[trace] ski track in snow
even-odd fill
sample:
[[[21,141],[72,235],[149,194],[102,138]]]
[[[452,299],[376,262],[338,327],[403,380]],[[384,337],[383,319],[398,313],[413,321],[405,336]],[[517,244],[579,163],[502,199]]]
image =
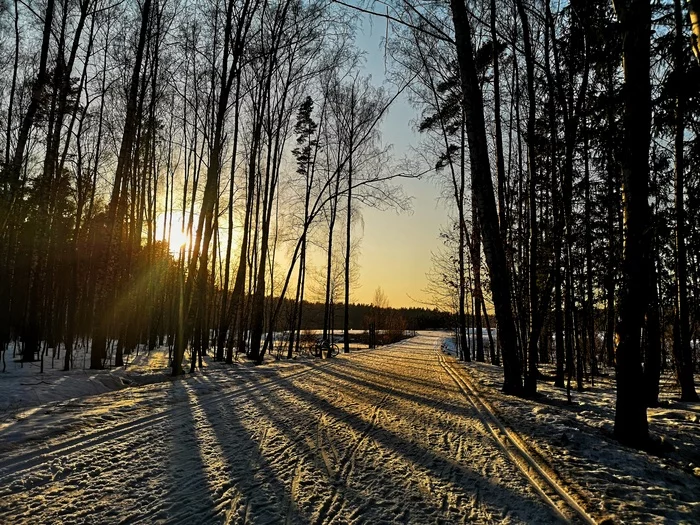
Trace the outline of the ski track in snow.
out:
[[[595,377],[595,388],[587,381],[584,392],[572,391],[573,403],[567,403],[565,389],[554,387],[550,381],[538,382],[538,397],[532,400],[501,394],[503,372],[500,367],[478,362],[460,363],[452,361],[479,400],[485,401],[498,418],[517,431],[532,457],[540,463],[548,475],[591,514],[599,520],[611,519],[607,523],[700,524],[700,403],[678,401],[678,388],[668,376],[662,377],[659,407],[648,409],[650,433],[665,442],[664,450],[658,455],[622,446],[613,438],[613,423],[615,412],[615,379],[610,376]],[[454,351],[453,340],[445,340],[444,349]],[[541,369],[553,371],[545,365]]]
[[[31,415],[4,429],[0,444],[5,453],[0,466],[0,523],[283,523],[338,524],[381,523],[555,523],[561,519],[502,450],[482,422],[481,417],[435,355],[444,334],[428,334],[376,350],[353,353],[330,360],[228,376],[204,376],[156,385],[135,393],[126,390],[65,403],[35,413],[42,426]]]

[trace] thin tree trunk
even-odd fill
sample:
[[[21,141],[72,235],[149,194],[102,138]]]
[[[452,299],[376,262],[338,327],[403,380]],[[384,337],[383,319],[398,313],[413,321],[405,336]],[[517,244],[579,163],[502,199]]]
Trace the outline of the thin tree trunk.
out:
[[[349,318],[350,276],[351,248],[352,208],[353,163],[355,124],[355,85],[353,84],[351,92],[350,107],[350,119],[348,159],[348,178],[347,182],[348,186],[347,205],[346,234],[346,242],[344,284],[344,303],[343,326],[343,353],[350,353],[349,338]],[[331,345],[328,349],[328,357],[332,355]]]
[[[472,262],[474,286],[473,287],[473,298],[474,302],[473,313],[475,334],[476,352],[476,360],[479,362],[484,362],[484,353],[481,309],[479,306],[482,301],[481,270],[481,236],[478,219],[475,206],[473,206],[472,215],[473,230],[472,235],[472,243],[473,247],[471,261]]]
[[[684,195],[685,159],[684,152],[684,141],[686,102],[684,90],[686,64],[682,9],[680,0],[674,0],[675,28],[676,33],[674,42],[676,87],[676,104],[674,148],[675,156],[675,206],[676,232],[676,273],[675,322],[678,328],[678,336],[674,338],[673,345],[677,376],[681,389],[681,400],[686,401],[698,401],[698,395],[695,389],[693,373],[694,369],[690,341],[690,317],[689,313],[686,236],[686,225]]]
[[[494,102],[495,139],[496,151],[496,164],[498,195],[498,202],[499,224],[503,239],[505,239],[506,218],[505,189],[506,183],[505,176],[501,116],[500,70],[500,60],[496,26],[497,13],[496,4],[496,0],[491,0],[490,5],[490,26],[493,54],[493,80]]]
[[[518,13],[523,30],[523,40],[527,77],[528,106],[527,139],[528,172],[530,245],[529,267],[530,329],[528,344],[527,360],[528,364],[524,387],[527,394],[534,395],[537,389],[537,347],[539,339],[539,329],[542,325],[540,320],[538,276],[538,245],[539,237],[537,213],[537,197],[536,186],[537,160],[535,138],[535,121],[536,117],[535,94],[534,62],[530,32],[530,26],[523,0],[516,0]]]
[[[229,288],[231,265],[231,254],[233,245],[234,211],[234,198],[235,194],[234,185],[237,155],[239,131],[240,103],[240,89],[241,83],[240,72],[236,72],[236,90],[234,102],[234,122],[233,151],[231,163],[229,190],[228,217],[228,226],[223,287],[221,309],[218,327],[217,340],[216,359],[220,361],[224,361],[224,350],[228,337],[228,333],[231,326],[231,320],[229,308]]]
[[[554,294],[554,312],[555,354],[556,365],[555,386],[565,388],[564,365],[565,361],[564,346],[564,324],[562,308],[561,243],[562,232],[561,223],[561,207],[556,197],[559,193],[558,168],[557,161],[558,155],[557,140],[558,130],[555,107],[555,88],[551,62],[550,47],[550,39],[552,35],[550,29],[553,23],[550,5],[547,1],[546,6],[545,55],[546,65],[545,70],[549,92],[548,115],[550,130],[550,154],[551,186],[550,190],[552,197],[553,248],[554,254],[553,268]]]
[[[10,190],[8,194],[9,201],[6,205],[2,222],[3,230],[6,221],[10,215],[11,208],[21,176],[21,169],[24,161],[25,151],[32,126],[44,94],[44,89],[48,82],[49,78],[47,66],[55,4],[55,0],[47,0],[44,21],[38,72],[32,86],[30,102],[21,124],[14,154],[5,169],[5,178]]]
[[[485,301],[482,294],[481,300],[481,304],[483,315],[485,321],[489,343],[489,348],[490,360],[491,364],[495,365],[500,366],[500,364],[493,337],[490,324],[489,316],[487,312],[486,307]]]

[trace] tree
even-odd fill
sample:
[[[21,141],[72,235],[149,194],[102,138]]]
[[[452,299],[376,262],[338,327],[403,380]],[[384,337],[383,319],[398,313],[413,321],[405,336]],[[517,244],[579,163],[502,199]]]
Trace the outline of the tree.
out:
[[[451,0],[450,5],[452,14],[463,95],[462,102],[469,146],[472,184],[472,189],[475,193],[486,258],[489,269],[491,285],[499,330],[499,338],[502,349],[504,372],[503,392],[516,395],[522,392],[521,364],[518,356],[515,325],[511,304],[511,280],[499,227],[494,194],[491,179],[485,128],[482,94],[478,82],[474,58],[470,24],[464,3],[457,0]]]
[[[297,172],[304,180],[304,223],[308,222],[311,193],[314,183],[315,160],[318,152],[317,125],[312,116],[314,105],[312,97],[307,96],[299,108],[295,128],[297,135],[297,147],[291,151],[297,161]],[[288,352],[287,357],[291,359],[295,341],[296,332],[296,344],[298,348],[302,322],[306,268],[307,235],[305,231],[301,234],[301,251],[297,284],[296,299],[292,307],[292,314]]]
[[[686,237],[686,224],[684,194],[686,163],[685,158],[686,82],[686,46],[684,45],[682,8],[680,0],[674,0],[674,13],[675,27],[674,50],[675,65],[674,74],[676,96],[674,146],[675,162],[675,176],[676,270],[675,285],[676,289],[674,329],[675,335],[673,345],[677,376],[681,387],[681,399],[685,401],[698,401],[698,395],[694,386],[692,353],[690,341],[690,322],[688,292],[688,283]]]
[[[637,391],[642,382],[642,353],[640,336],[649,297],[648,276],[650,254],[648,195],[650,130],[651,126],[650,85],[650,37],[651,15],[650,1],[644,0],[614,0],[614,6],[620,23],[623,45],[623,59],[625,84],[623,94],[624,103],[622,164],[622,180],[624,227],[624,247],[617,336],[618,340],[616,373],[617,389],[614,432],[617,439],[624,444],[639,447],[647,446],[649,438],[645,399]]]

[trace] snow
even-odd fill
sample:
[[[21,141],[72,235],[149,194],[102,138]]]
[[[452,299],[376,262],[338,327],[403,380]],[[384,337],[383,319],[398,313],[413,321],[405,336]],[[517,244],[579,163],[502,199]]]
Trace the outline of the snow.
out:
[[[650,431],[659,443],[660,452],[655,455],[621,446],[613,438],[615,395],[614,376],[596,377],[594,386],[587,384],[583,392],[577,392],[572,380],[572,404],[566,403],[566,391],[553,386],[552,382],[538,382],[539,397],[533,400],[516,398],[499,393],[502,383],[502,369],[486,363],[462,363],[463,368],[482,397],[488,399],[500,418],[526,438],[529,446],[549,463],[556,473],[594,516],[613,518],[614,522],[633,523],[700,523],[700,403],[683,403],[678,400],[679,390],[669,374],[664,375],[661,382],[660,407],[648,410]],[[445,346],[454,353],[452,340],[445,340]],[[553,375],[553,370],[542,366],[544,374]]]
[[[164,373],[162,348],[127,370],[65,373],[47,371],[42,377],[49,385],[28,404],[5,408],[0,415],[0,523],[422,523],[557,523],[558,516],[496,443],[473,406],[437,359],[446,333],[434,332],[374,350],[363,350],[325,360],[272,360],[259,367],[241,361],[229,367],[207,361],[203,372],[171,381]],[[479,363],[465,368],[455,364],[508,426],[522,435],[535,456],[555,470],[563,487],[597,519],[614,515],[614,522],[698,522],[699,479],[678,463],[681,452],[697,452],[697,409],[669,404],[651,416],[653,430],[669,428],[667,436],[677,449],[661,459],[617,446],[607,433],[610,422],[606,385],[588,393],[590,401],[578,396],[575,407],[564,407],[557,391],[536,402],[500,395],[500,369]],[[2,400],[13,387],[38,379],[36,373],[11,371],[0,379]],[[97,382],[109,391],[93,392]]]
[[[89,370],[90,359],[88,351],[78,351],[73,361],[75,368],[67,372],[62,371],[63,359],[44,358],[44,372],[39,361],[23,363],[18,359],[6,361],[6,371],[0,374],[0,425],[3,419],[29,407],[122,389],[132,386],[140,386],[169,381],[171,372],[168,346],[161,346],[149,352],[142,347],[138,353],[124,355],[125,367],[115,367],[109,362],[106,370]],[[206,372],[231,373],[231,366],[214,361],[211,355],[204,356],[203,368]],[[254,364],[237,355],[233,368],[251,368]],[[274,351],[265,355],[267,363],[273,361],[278,353],[276,344]],[[188,353],[183,360],[183,368],[189,370],[190,358]],[[367,347],[353,343],[351,350],[357,350]],[[286,354],[286,346],[282,353]],[[10,348],[8,355],[12,353]]]

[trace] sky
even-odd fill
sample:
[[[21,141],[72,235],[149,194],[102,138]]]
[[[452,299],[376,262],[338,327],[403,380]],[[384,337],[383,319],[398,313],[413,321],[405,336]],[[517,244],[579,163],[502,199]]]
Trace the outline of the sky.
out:
[[[398,212],[393,209],[382,211],[364,206],[359,209],[363,219],[354,226],[353,241],[360,238],[359,253],[354,259],[359,268],[356,274],[357,278],[351,289],[351,301],[357,303],[371,303],[378,287],[382,289],[391,307],[435,306],[426,290],[428,286],[427,274],[431,268],[431,252],[436,251],[441,243],[438,237],[441,227],[448,223],[448,206],[444,199],[440,199],[440,189],[429,175],[421,179],[402,179],[398,182],[411,202],[411,210]],[[416,130],[417,111],[408,101],[406,95],[401,95],[394,102],[380,125],[383,145],[391,145],[395,164],[400,165],[402,159],[413,155],[412,149],[419,145],[420,137]],[[376,19],[372,22],[369,15],[363,15],[357,29],[356,45],[365,52],[364,76],[370,75],[374,85],[385,85],[387,93],[394,94],[398,88],[387,82],[382,41],[386,31],[382,19]],[[170,239],[171,251],[176,255],[183,244],[187,244],[187,235],[178,232],[182,217],[176,212]],[[325,269],[326,261],[322,250],[314,261],[319,269]],[[163,217],[157,219],[158,237],[163,236]],[[320,300],[323,295],[315,294],[308,290],[314,300]],[[344,234],[339,229],[336,234],[338,239]],[[220,227],[221,235],[226,235],[226,229]]]
[[[360,267],[358,284],[352,295],[354,302],[370,303],[377,287],[381,286],[391,307],[422,306],[430,299],[425,291],[428,283],[426,275],[431,268],[431,251],[435,251],[440,245],[439,235],[440,227],[448,222],[448,216],[445,202],[439,200],[440,190],[429,177],[419,180],[404,180],[402,184],[406,194],[412,198],[412,211],[408,213],[398,213],[392,210],[384,211],[362,208],[364,227],[358,260]],[[416,130],[417,111],[408,102],[404,96],[395,102],[381,126],[383,142],[392,145],[396,161],[411,154],[411,149],[419,144],[420,138]],[[357,33],[357,46],[366,52],[365,75],[371,75],[374,85],[385,83],[384,51],[381,42],[385,32],[385,25],[376,18],[372,23],[367,15]],[[397,88],[387,86],[391,93]]]

